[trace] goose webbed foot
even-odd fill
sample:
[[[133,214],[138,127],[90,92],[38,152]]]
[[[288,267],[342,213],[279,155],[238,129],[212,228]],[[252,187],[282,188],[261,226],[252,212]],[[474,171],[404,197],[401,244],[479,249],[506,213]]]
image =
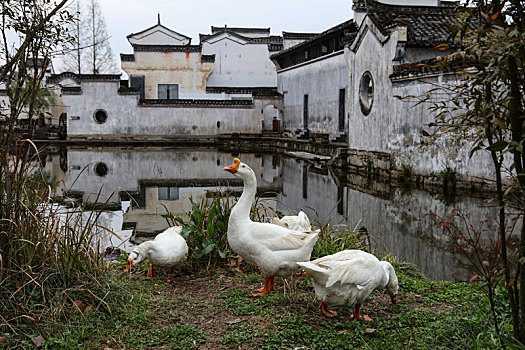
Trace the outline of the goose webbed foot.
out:
[[[253,297],[265,295],[269,293],[274,290],[274,277],[272,276],[270,277],[265,277],[265,283],[263,287],[254,291],[255,293],[250,294],[251,297]]]
[[[337,311],[329,310],[327,304],[322,301],[320,305],[321,311],[325,316],[330,317],[334,317],[338,315]]]
[[[153,264],[150,264],[150,266],[147,273],[147,277],[151,278],[152,277],[154,276],[153,269]]]
[[[371,322],[372,320],[369,316],[360,313],[360,309],[361,305],[360,304],[356,304],[358,305],[355,305],[355,311],[353,315],[350,315],[350,319],[353,320],[355,319],[361,321],[361,320],[365,322]]]

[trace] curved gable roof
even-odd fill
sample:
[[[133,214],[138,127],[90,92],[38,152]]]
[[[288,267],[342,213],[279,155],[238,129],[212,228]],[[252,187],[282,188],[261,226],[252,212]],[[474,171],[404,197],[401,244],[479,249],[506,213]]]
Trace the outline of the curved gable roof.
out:
[[[127,36],[128,41],[133,45],[135,44],[142,45],[187,45],[191,44],[191,38],[189,37],[174,31],[160,24],[157,24],[144,30],[136,33],[132,33]]]

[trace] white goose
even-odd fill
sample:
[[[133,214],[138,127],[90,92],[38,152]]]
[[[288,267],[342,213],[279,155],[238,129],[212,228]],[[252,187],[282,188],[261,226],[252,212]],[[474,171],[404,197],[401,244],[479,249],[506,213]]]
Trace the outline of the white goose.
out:
[[[296,231],[277,225],[269,223],[253,222],[250,218],[250,210],[255,197],[257,183],[255,174],[250,167],[235,158],[233,164],[223,169],[244,180],[243,192],[239,200],[230,213],[227,235],[229,244],[233,251],[250,263],[257,266],[265,276],[265,282],[264,287],[258,290],[252,296],[266,295],[274,289],[274,276],[288,276],[299,268],[296,262],[309,260],[313,248],[318,238],[319,230],[311,232]]]
[[[147,257],[150,259],[150,265],[147,276],[152,278],[153,274],[153,265],[157,266],[170,267],[171,271],[169,278],[166,280],[170,281],[175,267],[181,265],[186,260],[188,253],[188,247],[186,241],[180,234],[182,230],[182,227],[170,227],[156,236],[154,240],[144,242],[133,249],[128,258],[128,265],[126,270],[130,271],[132,266],[139,263]]]
[[[335,254],[327,256],[308,262],[298,262],[300,266],[312,276],[314,288],[316,295],[321,301],[321,311],[328,317],[337,316],[336,311],[328,310],[327,305],[339,306],[347,304],[355,306],[355,313],[349,318],[359,320],[372,321],[370,317],[360,314],[360,308],[366,298],[376,289],[385,287],[393,303],[397,303],[396,295],[398,291],[398,280],[394,269],[391,264],[385,261],[379,261],[374,255],[358,250],[345,250]]]
[[[293,230],[306,231],[310,231],[311,227],[309,219],[307,215],[302,211],[300,211],[297,216],[284,216],[280,219],[277,217],[272,218],[270,221],[271,223],[288,228]]]

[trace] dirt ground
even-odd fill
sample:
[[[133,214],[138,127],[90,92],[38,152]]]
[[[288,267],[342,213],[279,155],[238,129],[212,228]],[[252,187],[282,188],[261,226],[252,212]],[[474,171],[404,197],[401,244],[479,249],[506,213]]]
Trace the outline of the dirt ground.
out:
[[[232,326],[242,324],[260,332],[255,331],[256,336],[248,343],[242,343],[237,349],[254,349],[253,344],[260,344],[265,333],[272,329],[274,318],[280,314],[289,316],[291,312],[302,318],[304,322],[315,327],[327,319],[319,310],[319,302],[316,298],[312,288],[305,293],[304,287],[311,283],[303,277],[295,277],[287,279],[276,278],[274,295],[286,296],[271,306],[271,312],[256,312],[245,314],[236,313],[228,306],[228,302],[223,293],[230,291],[236,293],[242,304],[244,299],[248,305],[254,298],[249,296],[250,292],[262,286],[263,278],[259,279],[252,274],[250,279],[244,274],[239,274],[227,276],[222,274],[212,276],[189,274],[177,274],[171,284],[167,284],[161,280],[150,280],[145,283],[151,283],[154,294],[153,298],[157,301],[155,308],[155,323],[159,326],[168,326],[174,322],[184,326],[191,326],[196,327],[206,332],[207,338],[205,343],[199,345],[199,349],[219,349],[225,347],[219,340],[229,333]],[[390,318],[393,314],[389,307],[390,303],[390,297],[384,291],[374,293],[367,301],[361,310],[372,318]],[[413,308],[417,307],[424,308],[437,313],[453,309],[451,305],[445,304],[425,306],[421,303],[421,296],[401,294],[399,302]],[[350,316],[350,308],[345,308],[337,318]],[[132,277],[146,280],[146,276],[136,275]]]

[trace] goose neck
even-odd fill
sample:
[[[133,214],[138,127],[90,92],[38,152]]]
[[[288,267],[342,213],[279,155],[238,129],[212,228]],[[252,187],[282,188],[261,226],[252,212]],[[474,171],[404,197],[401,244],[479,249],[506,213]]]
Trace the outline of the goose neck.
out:
[[[233,209],[237,215],[241,218],[249,218],[251,208],[254,198],[255,200],[256,188],[256,179],[253,173],[251,177],[250,175],[247,179],[243,179],[244,183],[243,191],[239,200]]]

